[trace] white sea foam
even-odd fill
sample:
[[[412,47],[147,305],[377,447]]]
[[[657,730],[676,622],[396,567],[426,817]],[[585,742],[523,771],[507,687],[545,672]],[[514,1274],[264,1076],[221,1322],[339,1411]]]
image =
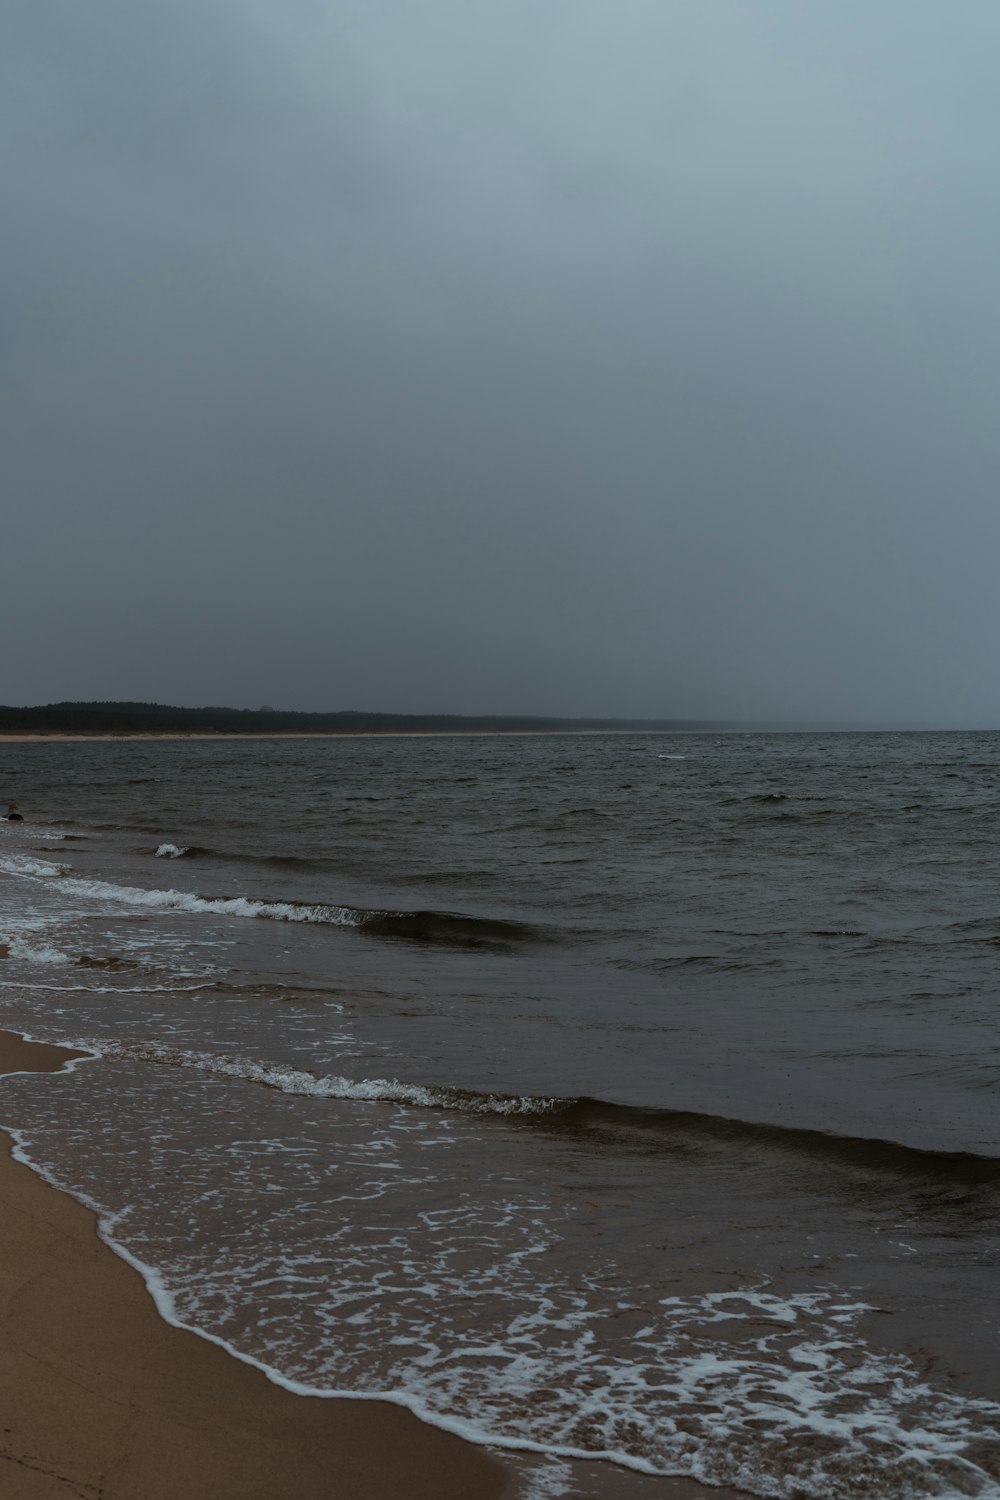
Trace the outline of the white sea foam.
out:
[[[369,914],[350,907],[319,904],[272,902],[245,897],[206,897],[171,889],[132,887],[98,880],[66,876],[67,867],[34,860],[20,854],[0,855],[0,871],[33,879],[62,876],[61,885],[62,892],[86,898],[111,900],[120,905],[147,907],[154,909],[278,920],[282,921],[352,926],[361,925]]]
[[[0,941],[6,944],[9,958],[22,962],[36,964],[64,965],[74,962],[70,955],[53,945],[50,938],[53,923],[32,913],[24,914],[7,912],[0,920]]]
[[[555,1459],[533,1468],[525,1474],[521,1487],[517,1493],[517,1500],[561,1500],[574,1494],[573,1472],[570,1466],[562,1460]]]
[[[51,965],[66,965],[75,962],[70,955],[49,945],[43,941],[39,942],[26,935],[15,934],[6,939],[10,957],[24,962]]]
[[[63,876],[71,867],[41,860],[20,852],[6,851],[0,854],[0,873],[33,878],[50,878]]]
[[[160,844],[155,851],[156,858],[164,858],[171,859],[180,858],[188,852],[187,847],[183,847],[172,843],[165,842]]]
[[[111,901],[120,906],[139,907],[155,910],[213,914],[241,918],[259,918],[280,921],[357,927],[376,914],[345,906],[268,901],[246,897],[207,897],[172,889],[132,887],[98,880],[65,875],[62,867],[44,865],[39,861],[24,863],[21,856],[0,856],[0,870],[7,868],[10,859],[20,861],[8,871],[31,879],[61,875],[60,888],[64,893],[87,899]]]
[[[226,1054],[185,1050],[152,1041],[106,1041],[89,1043],[106,1056],[164,1063],[264,1085],[288,1094],[308,1097],[394,1103],[474,1114],[494,1114],[508,1116],[545,1114],[561,1102],[553,1099],[468,1093],[444,1088],[429,1088],[396,1080],[379,1078],[357,1080],[335,1075],[320,1076],[286,1065]]]

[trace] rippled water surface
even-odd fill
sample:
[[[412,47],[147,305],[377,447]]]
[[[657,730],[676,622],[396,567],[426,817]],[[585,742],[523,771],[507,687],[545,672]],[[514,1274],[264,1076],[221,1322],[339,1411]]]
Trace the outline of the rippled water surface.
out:
[[[619,1465],[614,1494],[656,1495],[656,1475],[686,1474],[762,1496],[1000,1496],[998,1024],[1000,737],[992,734],[525,737],[10,744],[0,747],[0,794],[18,800],[26,822],[0,825],[0,1025],[90,1047],[98,1058],[60,1077],[9,1079],[0,1113],[36,1166],[101,1208],[109,1236],[142,1264],[167,1314],[212,1333],[303,1389],[390,1395],[481,1440],[525,1451],[524,1494],[610,1494],[609,1469],[575,1461],[606,1454]]]

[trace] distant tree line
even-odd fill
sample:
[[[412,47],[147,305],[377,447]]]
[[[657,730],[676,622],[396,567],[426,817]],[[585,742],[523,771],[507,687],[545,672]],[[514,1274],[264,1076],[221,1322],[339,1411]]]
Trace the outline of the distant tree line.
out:
[[[219,707],[187,708],[152,703],[97,701],[93,702],[65,702],[35,707],[0,707],[0,733],[102,734],[181,733],[255,734],[306,733],[357,734],[361,733],[562,732],[589,730],[657,731],[735,728],[710,721],[661,720],[581,719],[527,716],[409,715],[347,711],[324,713],[284,711],[271,708],[241,709]]]

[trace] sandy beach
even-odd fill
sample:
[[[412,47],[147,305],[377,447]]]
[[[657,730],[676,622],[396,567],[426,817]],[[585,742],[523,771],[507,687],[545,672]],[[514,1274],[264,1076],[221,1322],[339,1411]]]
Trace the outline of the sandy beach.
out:
[[[40,1179],[5,1150],[0,1158],[0,1296],[4,1325],[0,1353],[0,1491],[6,1500],[51,1500],[69,1495],[89,1500],[298,1500],[328,1496],[343,1500],[487,1500],[503,1495],[506,1479],[503,1469],[481,1450],[421,1422],[410,1413],[389,1403],[314,1399],[293,1395],[204,1339],[170,1326],[160,1318],[139,1274],[98,1239],[94,1214]],[[0,1072],[56,1071],[75,1054],[0,1032]]]

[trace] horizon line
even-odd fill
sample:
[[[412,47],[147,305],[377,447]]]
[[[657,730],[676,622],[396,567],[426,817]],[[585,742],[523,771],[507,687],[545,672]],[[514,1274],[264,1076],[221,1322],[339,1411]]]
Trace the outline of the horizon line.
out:
[[[252,709],[212,704],[194,705],[168,704],[150,700],[104,699],[100,700],[62,700],[42,704],[0,705],[0,720],[9,716],[75,716],[88,712],[96,717],[125,713],[128,717],[217,714],[259,721],[296,720],[361,720],[389,722],[426,722],[462,724],[574,726],[670,733],[727,732],[759,732],[984,733],[1000,731],[1000,724],[932,721],[924,719],[888,720],[791,718],[787,717],[734,718],[730,717],[517,713],[461,713],[446,711],[404,711],[356,709],[285,709],[266,704]],[[219,729],[221,735],[233,730]]]

